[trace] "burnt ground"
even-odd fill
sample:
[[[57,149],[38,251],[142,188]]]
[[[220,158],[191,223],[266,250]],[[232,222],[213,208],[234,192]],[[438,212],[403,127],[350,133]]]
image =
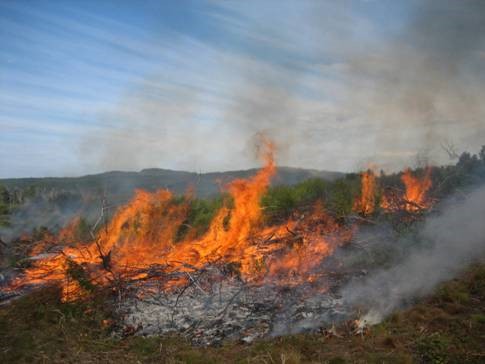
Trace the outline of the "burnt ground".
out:
[[[349,323],[343,323],[334,329],[310,334],[301,334],[254,340],[251,344],[229,340],[218,346],[202,347],[193,345],[188,339],[178,335],[170,335],[147,337],[134,335],[127,331],[121,339],[115,334],[115,309],[108,303],[107,293],[100,293],[94,298],[84,302],[60,303],[58,289],[46,288],[0,307],[0,362],[5,363],[183,363],[418,363],[484,363],[485,356],[485,265],[478,265],[471,268],[459,277],[440,286],[433,295],[418,302],[410,308],[396,313],[380,324],[372,327],[362,335],[355,335]]]
[[[227,341],[240,341],[250,343],[257,339],[302,332],[314,332],[327,323],[341,321],[348,313],[336,294],[327,289],[321,290],[322,284],[301,284],[291,287],[272,284],[248,284],[237,278],[225,277],[209,267],[200,273],[191,275],[188,283],[169,293],[164,290],[157,290],[156,283],[151,287],[145,282],[137,289],[129,289],[125,297],[115,303],[122,327],[121,331],[129,330],[143,336],[177,334],[195,345],[202,346],[220,345]],[[326,282],[331,281],[325,276]]]

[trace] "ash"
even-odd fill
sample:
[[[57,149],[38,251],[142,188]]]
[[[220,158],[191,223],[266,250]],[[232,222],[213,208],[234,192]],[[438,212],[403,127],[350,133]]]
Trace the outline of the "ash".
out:
[[[346,315],[337,296],[326,287],[326,292],[322,293],[322,285],[317,283],[285,286],[268,283],[264,284],[249,284],[236,277],[229,277],[218,270],[210,268],[196,274],[187,273],[187,284],[169,292],[165,291],[160,281],[144,282],[140,285],[130,287],[130,292],[120,301],[119,310],[123,325],[122,334],[150,335],[173,334],[181,335],[196,345],[218,345],[224,340],[241,340],[248,343],[257,338],[316,330],[325,325],[342,320]]]

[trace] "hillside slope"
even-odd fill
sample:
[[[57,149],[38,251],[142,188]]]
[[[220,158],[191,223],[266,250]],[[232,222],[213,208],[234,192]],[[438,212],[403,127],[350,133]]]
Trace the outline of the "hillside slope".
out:
[[[252,169],[235,171],[199,173],[152,168],[136,172],[130,172],[114,171],[78,177],[16,178],[0,179],[0,185],[4,185],[7,189],[23,191],[30,189],[46,192],[61,191],[77,192],[86,194],[102,192],[108,197],[114,200],[125,200],[131,196],[135,188],[153,191],[159,188],[167,188],[178,194],[186,192],[188,188],[193,188],[198,197],[207,197],[218,193],[222,185],[236,178],[246,178],[256,173],[258,169]],[[278,167],[276,175],[272,180],[273,185],[291,185],[312,178],[320,178],[328,180],[333,180],[343,176],[343,173],[288,167]]]
[[[247,178],[257,173],[257,169],[199,174],[190,172],[159,169],[148,169],[138,172],[127,172],[115,171],[79,177],[59,178],[25,178],[0,180],[0,186],[5,186],[8,192],[11,207],[10,222],[9,226],[0,226],[0,239],[9,240],[16,237],[25,232],[30,232],[33,228],[41,226],[56,230],[62,227],[75,216],[82,216],[89,219],[93,223],[98,218],[103,199],[111,208],[108,213],[113,212],[116,207],[125,203],[132,197],[135,190],[140,189],[148,191],[154,191],[161,188],[166,188],[177,194],[183,194],[191,189],[198,198],[206,198],[216,195],[221,191],[221,187],[235,178]],[[328,180],[334,180],[345,175],[341,173],[286,167],[279,167],[276,174],[272,180],[272,185],[293,185],[311,178],[318,178]]]
[[[135,172],[112,171],[99,174],[88,175],[79,177],[18,178],[6,179],[0,179],[0,183],[10,190],[23,190],[34,188],[44,191],[60,190],[65,191],[77,191],[85,193],[103,191],[106,195],[124,199],[132,194],[133,190],[138,188],[150,191],[160,188],[167,188],[176,193],[183,193],[193,187],[198,197],[207,197],[219,193],[221,185],[237,178],[246,178],[256,173],[257,169],[220,172],[202,173],[187,172],[153,168]],[[273,179],[273,185],[291,185],[310,178],[319,178],[329,180],[333,180],[344,175],[344,173],[287,167],[278,167],[276,175]]]

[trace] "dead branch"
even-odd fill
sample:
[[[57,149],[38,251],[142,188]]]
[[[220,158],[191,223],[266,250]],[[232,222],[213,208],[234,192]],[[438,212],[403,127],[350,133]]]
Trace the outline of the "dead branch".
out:
[[[207,292],[204,291],[197,282],[190,274],[189,272],[185,272],[188,276],[189,278],[193,283],[203,294],[207,295]]]
[[[231,298],[224,308],[217,316],[221,316],[222,319],[224,317],[226,312],[235,299],[246,287],[244,286],[242,286]]]
[[[363,217],[359,215],[351,215],[350,214],[349,219],[353,220],[357,220],[368,223],[373,225],[377,225],[377,222],[368,218]]]
[[[456,150],[456,146],[450,141],[445,141],[441,143],[440,144],[441,148],[445,151],[448,156],[450,160],[454,160],[459,159],[459,155]]]
[[[287,226],[285,227],[286,229],[291,235],[296,236],[298,235]]]

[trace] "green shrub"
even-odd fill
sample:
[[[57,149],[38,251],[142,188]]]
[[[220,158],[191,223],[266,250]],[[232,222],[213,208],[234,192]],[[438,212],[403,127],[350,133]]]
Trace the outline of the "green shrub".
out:
[[[471,321],[478,324],[485,325],[485,314],[475,314],[471,315]]]
[[[223,205],[223,197],[217,197],[219,198],[207,199],[194,199],[189,202],[189,211],[186,219],[178,229],[176,237],[176,241],[182,240],[191,229],[196,237],[204,234],[208,229],[212,220]]]
[[[335,182],[331,185],[329,198],[327,203],[327,207],[338,217],[344,217],[351,213],[355,198],[359,192],[360,186],[360,181],[356,181],[347,179],[340,179]]]
[[[45,226],[40,226],[39,228],[35,227],[32,231],[32,239],[35,241],[43,240],[49,236],[50,234],[50,233],[49,229]]]
[[[266,217],[270,220],[278,217],[283,218],[289,217],[294,210],[297,204],[295,196],[295,191],[293,187],[287,186],[279,186],[271,188],[263,197],[262,200],[262,206],[264,210]]]
[[[439,289],[438,293],[438,297],[444,301],[449,302],[461,304],[467,304],[470,300],[470,295],[467,289],[464,285],[455,283],[455,284],[451,283]]]
[[[88,291],[93,291],[94,287],[85,271],[84,270],[81,265],[71,260],[67,260],[67,275],[72,279],[78,282],[81,287]]]
[[[416,344],[416,348],[421,360],[425,363],[440,364],[449,362],[448,353],[448,347],[450,344],[450,340],[446,336],[436,333],[427,336],[422,338],[418,340]]]
[[[7,226],[9,225],[10,203],[11,202],[10,195],[8,191],[4,186],[0,185],[0,227],[3,226]]]
[[[263,197],[261,203],[264,210],[264,215],[270,224],[273,220],[283,219],[287,219],[296,209],[309,206],[313,204],[318,200],[325,200],[328,194],[329,188],[329,182],[317,178],[307,180],[293,186],[276,186],[269,189],[267,193]]]
[[[75,230],[76,237],[76,241],[86,242],[87,241],[91,240],[91,228],[86,219],[85,219],[81,217],[76,227],[76,232]]]

